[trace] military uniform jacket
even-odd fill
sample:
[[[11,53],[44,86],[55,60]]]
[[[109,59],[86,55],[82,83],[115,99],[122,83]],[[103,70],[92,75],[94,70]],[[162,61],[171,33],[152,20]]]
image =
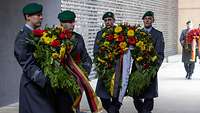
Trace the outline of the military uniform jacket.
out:
[[[184,31],[183,29],[180,37],[180,41],[182,48],[182,62],[187,63],[191,63],[190,58],[191,60],[191,49],[192,49],[191,45],[186,45],[186,38],[187,32],[190,30],[188,29],[184,29]]]
[[[54,96],[52,92],[52,89],[48,80],[44,75],[43,73],[37,65],[33,55],[34,50],[34,46],[27,42],[27,38],[31,37],[30,36],[31,31],[32,32],[28,27],[24,26],[23,28],[18,34],[15,41],[14,50],[14,54],[23,71],[22,74],[20,82],[20,86],[19,103],[19,113],[56,113],[54,107]]]
[[[80,63],[85,70],[86,70],[89,75],[92,67],[92,61],[86,49],[84,41],[82,36],[79,34],[75,32],[72,33],[75,35],[75,39],[76,41],[72,50],[71,53],[72,58],[75,60],[76,63]],[[76,62],[78,60],[79,60],[78,56],[79,58],[80,56],[80,62]]]

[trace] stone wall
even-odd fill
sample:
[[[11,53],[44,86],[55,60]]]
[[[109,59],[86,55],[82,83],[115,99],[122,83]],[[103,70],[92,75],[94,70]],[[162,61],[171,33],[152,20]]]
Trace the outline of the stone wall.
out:
[[[76,25],[76,26],[75,30],[81,34],[83,35],[89,54],[92,56],[93,47],[94,41],[96,34],[100,29],[103,24],[102,17],[102,16],[106,11],[110,11],[114,12],[116,19],[116,23],[127,22],[131,24],[143,24],[142,19],[141,19],[144,13],[149,10],[153,11],[155,14],[155,20],[154,27],[158,29],[163,32],[165,40],[165,57],[172,55],[177,54],[177,41],[178,13],[178,0],[80,0],[61,0],[61,9],[64,10],[71,10],[75,12],[77,16]]]

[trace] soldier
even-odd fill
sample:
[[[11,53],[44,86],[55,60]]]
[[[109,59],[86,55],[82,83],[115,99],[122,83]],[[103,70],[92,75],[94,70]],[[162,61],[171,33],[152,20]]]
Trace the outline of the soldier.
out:
[[[154,102],[154,98],[158,97],[158,90],[157,75],[152,79],[150,84],[145,90],[145,91],[138,96],[133,96],[135,108],[137,109],[138,113],[151,113],[152,109],[153,111]],[[142,19],[144,24],[144,30],[149,33],[151,34],[154,46],[159,57],[158,64],[159,68],[160,67],[163,61],[164,57],[164,40],[162,32],[159,31],[152,26],[152,24],[154,21],[154,13],[152,11],[148,11],[143,15]]]
[[[23,12],[26,23],[23,28],[18,34],[15,41],[14,50],[14,54],[23,71],[20,82],[19,106],[19,113],[56,113],[54,108],[54,102],[55,104],[53,92],[48,79],[37,65],[33,54],[34,50],[34,46],[29,43],[27,43],[27,39],[30,38],[30,34],[31,34],[33,30],[41,26],[41,23],[43,19],[42,13],[43,7],[42,5],[35,3],[30,3],[23,8]]]
[[[109,113],[119,113],[119,110],[121,106],[121,104],[118,100],[118,96],[120,95],[116,94],[113,96],[109,95],[109,93],[107,92],[102,80],[100,79],[99,78],[97,84],[96,88],[96,92],[97,96],[99,96],[102,103],[103,108]],[[111,12],[107,12],[103,15],[102,20],[104,20],[105,26],[106,27],[102,29],[102,30],[98,32],[96,37],[93,51],[94,57],[96,57],[96,53],[97,53],[99,48],[97,44],[96,44],[101,38],[102,33],[103,35],[104,30],[108,29],[112,29],[114,27],[115,19],[114,14]],[[117,90],[118,93],[120,88],[116,89],[113,90]],[[115,68],[115,71],[120,69]]]
[[[187,29],[184,29],[181,34],[180,38],[180,42],[182,47],[182,62],[184,63],[184,67],[187,73],[186,75],[186,79],[191,79],[191,75],[192,76],[195,65],[195,62],[190,61],[191,57],[191,52],[190,48],[191,50],[191,45],[187,45],[186,42],[186,36],[188,32],[192,29],[192,23],[191,21],[187,21],[186,23],[187,27]]]
[[[83,37],[79,34],[73,31],[75,26],[75,20],[76,16],[74,12],[67,10],[58,14],[58,18],[62,27],[65,29],[63,30],[67,30],[71,32],[72,32],[72,38],[76,39],[75,40],[75,44],[73,48],[72,49],[69,54],[70,54],[76,63],[77,65],[81,64],[83,68],[87,71],[88,75],[89,75],[90,72],[92,67],[92,61],[88,53],[87,52],[84,41]],[[63,91],[64,90],[60,90],[58,91],[57,92],[57,96],[58,103],[57,105],[59,109],[59,113],[73,113],[72,108],[73,103],[74,103],[72,99],[68,93]],[[79,110],[78,108],[76,112],[79,112]],[[76,58],[79,57],[81,58]]]

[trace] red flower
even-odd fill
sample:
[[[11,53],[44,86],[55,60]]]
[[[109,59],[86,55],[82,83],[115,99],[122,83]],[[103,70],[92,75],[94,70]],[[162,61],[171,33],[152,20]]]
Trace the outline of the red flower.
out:
[[[111,34],[106,36],[106,40],[110,41],[111,42],[114,38],[115,37]]]
[[[144,64],[144,69],[148,69],[149,68],[149,64]]]
[[[186,43],[187,43],[191,44],[193,39],[193,35],[192,34],[188,34],[186,41]]]
[[[65,34],[63,32],[59,34],[59,38],[63,40],[64,38],[65,40]]]
[[[68,39],[71,39],[72,35],[72,32],[68,30],[64,30],[65,37]]]
[[[67,38],[65,39],[71,39],[72,35],[72,32],[68,30],[65,30],[59,34],[59,38],[63,40],[63,39]]]
[[[125,40],[124,36],[123,35],[119,35],[118,39],[117,40],[117,41],[122,42]]]
[[[199,29],[195,29],[197,30],[194,32],[196,32],[196,36],[199,36],[200,34]]]
[[[42,36],[45,31],[46,33],[46,30],[37,29],[32,31],[33,35],[37,37],[41,37]]]
[[[129,37],[128,39],[128,43],[131,45],[135,45],[136,43],[136,38],[134,37]]]
[[[194,36],[199,36],[200,34],[200,29],[198,28],[199,29],[194,29],[190,30],[187,34],[186,41],[186,43],[191,44],[194,38],[198,38]]]
[[[51,46],[56,47],[60,46],[60,42],[58,40],[54,40],[51,42]]]

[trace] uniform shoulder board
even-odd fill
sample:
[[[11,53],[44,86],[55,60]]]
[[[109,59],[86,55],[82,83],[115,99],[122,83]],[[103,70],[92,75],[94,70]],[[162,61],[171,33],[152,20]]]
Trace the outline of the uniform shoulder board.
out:
[[[19,31],[19,32],[23,32],[24,31],[22,27]]]

